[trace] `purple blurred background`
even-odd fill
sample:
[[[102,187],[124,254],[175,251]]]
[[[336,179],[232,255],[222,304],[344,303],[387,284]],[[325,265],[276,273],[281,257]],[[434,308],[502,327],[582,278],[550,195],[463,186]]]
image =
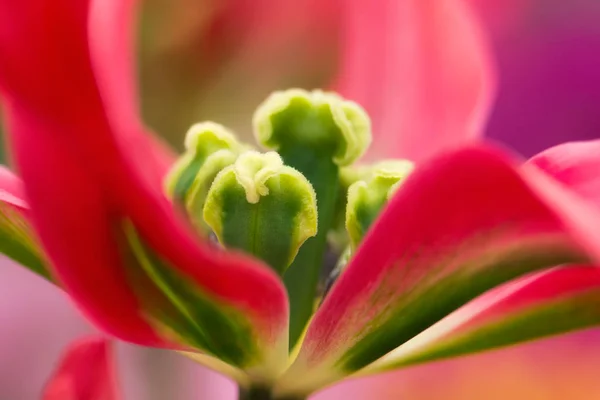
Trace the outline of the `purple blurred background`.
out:
[[[488,136],[506,143],[528,157],[554,144],[577,139],[591,139],[600,137],[600,2],[593,0],[524,0],[519,2],[508,1],[505,9],[513,5],[522,7],[520,15],[506,15],[503,20],[498,21],[498,13],[487,12],[482,16],[489,26],[497,26],[491,31],[500,74],[499,94],[489,125]],[[490,1],[478,0],[483,7]]]
[[[526,156],[559,142],[600,137],[600,3],[596,0],[472,0],[490,31],[497,56],[501,80],[498,100],[490,120],[488,136],[505,143]],[[371,398],[415,400],[454,399],[527,399],[544,400],[600,398],[600,383],[597,379],[600,362],[600,329],[544,341],[525,346],[412,369],[376,380],[359,381],[342,385],[318,397],[322,400],[340,398]],[[40,279],[3,258],[0,262],[0,400],[34,400],[62,350],[70,340],[93,330],[84,320],[66,296]],[[215,374],[208,372],[177,355],[118,344],[119,368],[127,400],[154,400],[172,398],[179,400],[233,398],[233,387]]]

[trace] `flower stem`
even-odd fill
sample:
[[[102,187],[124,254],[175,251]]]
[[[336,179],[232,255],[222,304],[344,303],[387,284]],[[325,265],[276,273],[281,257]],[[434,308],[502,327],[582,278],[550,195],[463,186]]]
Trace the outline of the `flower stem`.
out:
[[[258,387],[244,388],[240,387],[238,400],[306,400],[306,397],[275,397],[269,388],[262,387]]]
[[[318,232],[316,237],[309,238],[300,249],[294,261],[284,275],[284,281],[289,294],[290,306],[290,349],[294,347],[302,334],[314,310],[318,282],[324,260],[326,245],[327,234],[333,224],[339,186],[339,167],[332,161],[330,155],[318,153],[308,147],[296,146],[291,149],[281,148],[280,153],[286,164],[300,171],[312,184],[316,193],[318,213]]]

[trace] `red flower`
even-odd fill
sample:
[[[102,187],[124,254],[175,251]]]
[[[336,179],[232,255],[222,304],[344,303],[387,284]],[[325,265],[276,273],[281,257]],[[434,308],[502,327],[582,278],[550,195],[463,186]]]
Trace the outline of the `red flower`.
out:
[[[241,385],[272,385],[276,394],[303,396],[343,377],[491,348],[600,323],[597,304],[600,295],[597,269],[582,267],[552,270],[519,282],[499,296],[485,297],[459,311],[461,307],[489,290],[530,273],[564,265],[596,265],[600,258],[600,225],[597,142],[554,148],[521,166],[517,158],[496,148],[472,144],[448,151],[481,133],[493,89],[487,54],[476,26],[460,1],[386,1],[371,3],[349,0],[346,60],[337,85],[347,97],[361,100],[374,116],[377,155],[385,145],[395,154],[418,161],[414,172],[406,179],[356,250],[345,270],[311,320],[296,358],[288,353],[289,303],[284,282],[262,261],[240,252],[222,251],[201,238],[162,193],[162,182],[172,157],[138,120],[129,25],[135,10],[134,0],[32,0],[16,2],[0,0],[0,79],[16,163],[26,192],[22,198],[14,188],[15,177],[5,175],[4,230],[24,224],[27,234],[3,245],[7,254],[36,270],[33,262],[18,258],[18,250],[45,256],[36,257],[98,327],[118,338],[139,344],[177,349],[237,379]],[[325,100],[329,126],[368,130],[355,105],[349,114],[331,116],[334,104]],[[336,184],[342,158],[336,147],[334,161],[328,160]],[[286,281],[292,306],[292,320],[297,297]],[[319,208],[324,203],[320,197],[324,187],[315,187]],[[314,286],[307,291],[310,308],[314,299]],[[309,315],[294,328],[301,332]]]

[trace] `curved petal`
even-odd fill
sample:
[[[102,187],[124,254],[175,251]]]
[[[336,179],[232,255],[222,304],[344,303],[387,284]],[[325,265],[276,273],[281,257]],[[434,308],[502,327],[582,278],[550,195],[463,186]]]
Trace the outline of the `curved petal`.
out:
[[[24,181],[36,228],[64,286],[84,310],[100,327],[126,340],[149,345],[169,345],[157,338],[129,284],[121,250],[122,236],[119,231],[125,219],[130,220],[143,241],[163,260],[201,292],[227,309],[233,308],[242,312],[252,325],[262,341],[278,349],[287,345],[273,346],[286,338],[288,308],[285,290],[277,277],[263,264],[237,254],[227,254],[196,240],[162,194],[159,179],[163,166],[155,156],[156,148],[140,131],[141,124],[130,115],[137,108],[116,103],[118,99],[131,101],[128,62],[121,60],[128,46],[117,43],[124,38],[112,34],[132,16],[133,1],[100,0],[92,5],[91,25],[87,27],[89,2],[73,0],[38,0],[18,3],[5,0],[0,2],[0,15],[4,16],[0,30],[0,83],[7,97],[7,111],[17,162]],[[213,328],[207,321],[198,321],[207,331]],[[113,63],[125,69],[111,69],[107,63]],[[88,27],[91,41],[86,42]]]
[[[58,367],[43,391],[42,400],[116,400],[121,397],[117,394],[116,381],[113,370],[114,363],[107,339],[93,337],[80,340],[72,344],[67,350]]]
[[[507,285],[489,292],[460,309],[366,368],[366,373],[398,368],[419,363],[482,351],[579,329],[587,328],[600,324],[600,269],[594,266],[578,266],[549,270]]]
[[[0,166],[0,252],[44,278],[53,281],[47,265],[47,260],[39,244],[29,220],[29,208],[25,199],[22,181],[4,166]]]
[[[107,202],[105,194],[92,175],[82,167],[81,162],[69,152],[67,144],[61,145],[59,138],[64,144],[66,137],[52,137],[58,133],[44,125],[36,124],[36,116],[28,113],[26,109],[7,106],[8,129],[13,138],[17,160],[31,207],[30,214],[38,235],[51,259],[55,274],[64,288],[93,322],[106,331],[125,340],[147,345],[158,345],[160,341],[143,317],[143,310],[127,284],[124,262],[115,235],[115,227],[121,217],[120,213]],[[72,128],[63,122],[62,133]]]
[[[372,1],[348,0],[346,30],[344,40],[342,67],[336,87],[344,96],[356,101],[365,107],[373,119],[374,142],[370,153],[372,157],[400,157],[418,161],[444,148],[453,146],[482,135],[495,91],[495,76],[490,55],[485,38],[473,16],[462,0],[390,0]]]
[[[527,163],[534,165],[581,196],[589,200],[600,208],[600,139],[596,140],[566,143],[551,148],[540,153],[531,158]]]
[[[97,151],[104,144],[94,135],[80,136],[83,140],[79,143],[82,149],[97,150],[96,155],[99,159],[114,159],[114,171],[100,170],[101,178],[115,195],[145,241],[166,261],[201,284],[204,290],[249,313],[261,336],[277,350],[287,335],[287,323],[288,305],[286,293],[278,277],[260,263],[239,255],[218,253],[210,246],[199,246],[174,214],[173,209],[162,193],[162,185],[158,185],[151,179],[145,179],[144,157],[152,150],[145,151],[142,145],[137,150],[131,146],[139,136],[139,130],[109,119],[118,135],[110,136],[115,142],[104,147],[104,151]],[[118,107],[110,101],[120,97],[120,89],[133,68],[131,58],[121,62],[122,68],[116,70],[114,61],[128,54],[122,35],[110,34],[115,23],[119,26],[127,26],[126,21],[131,20],[136,4],[136,0],[95,0],[93,4],[89,30],[92,62],[101,84],[102,94],[110,116],[118,118]],[[132,32],[120,31],[126,36]],[[121,181],[113,179],[120,175]]]
[[[6,117],[19,171],[24,181],[35,228],[51,259],[57,276],[68,292],[91,318],[103,329],[124,339],[143,344],[156,344],[158,339],[143,318],[137,301],[127,288],[120,258],[112,232],[113,213],[94,177],[84,166],[94,160],[76,149],[73,138],[89,130],[94,134],[105,137],[108,127],[89,62],[85,31],[88,12],[88,1],[61,0],[52,2],[40,0],[16,3],[7,0],[0,2],[0,85],[6,98]]]
[[[518,169],[510,158],[497,151],[481,147],[473,147],[443,155],[419,166],[397,192],[316,314],[308,330],[297,360],[290,370],[290,377],[303,373],[307,381],[317,386],[364,367],[416,335],[475,297],[496,286],[530,272],[566,263],[576,263],[588,260],[600,260],[600,233],[596,228],[600,222],[600,213],[579,203],[562,190],[539,171]],[[294,383],[289,381],[289,391]]]

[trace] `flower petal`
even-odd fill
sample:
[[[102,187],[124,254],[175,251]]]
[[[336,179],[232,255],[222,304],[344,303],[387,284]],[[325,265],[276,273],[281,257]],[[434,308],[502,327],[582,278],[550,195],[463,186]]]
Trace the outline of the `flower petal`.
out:
[[[370,155],[374,157],[393,156],[419,161],[443,148],[454,146],[466,140],[475,138],[482,133],[495,92],[495,76],[485,38],[473,16],[462,0],[390,0],[372,1],[348,0],[345,42],[341,71],[336,88],[346,97],[358,102],[366,108],[373,120],[374,143]]]
[[[116,382],[113,370],[113,359],[107,339],[94,337],[80,340],[71,345],[62,359],[56,371],[43,391],[42,400],[117,400],[119,397],[117,393]]]
[[[492,149],[472,147],[444,155],[418,167],[397,192],[316,314],[307,332],[305,342],[289,375],[301,373],[316,386],[362,368],[407,341],[467,302],[496,286],[530,272],[566,263],[576,263],[591,259],[600,260],[600,236],[593,232],[600,222],[600,214],[580,207],[577,202],[559,201],[559,192],[549,190],[552,182],[538,171],[518,170],[508,157]],[[550,207],[546,194],[556,200]]]
[[[52,277],[47,267],[47,261],[30,224],[28,206],[25,200],[21,180],[5,167],[0,166],[0,252],[39,275],[51,281]]]
[[[227,254],[197,240],[163,195],[159,179],[164,170],[164,160],[152,141],[145,137],[134,117],[135,106],[120,104],[118,88],[123,87],[125,100],[131,100],[127,62],[121,60],[128,46],[116,42],[125,39],[112,33],[132,16],[133,1],[99,1],[92,4],[91,26],[86,26],[90,2],[75,0],[38,0],[19,3],[3,0],[0,4],[0,15],[9,16],[0,21],[0,83],[7,97],[7,114],[18,165],[24,181],[34,224],[63,285],[95,323],[108,332],[126,340],[142,344],[171,346],[157,336],[128,281],[122,251],[122,223],[130,220],[143,241],[163,260],[194,284],[198,290],[216,299],[223,308],[231,307],[243,313],[265,343],[274,343],[287,337],[288,308],[285,290],[278,278],[263,264],[238,254]],[[206,329],[213,329],[207,321],[196,321]],[[125,69],[111,69],[107,63],[113,63]],[[88,28],[92,37],[86,42]]]
[[[36,117],[23,108],[19,109],[7,107],[8,129],[13,138],[17,160],[31,206],[30,214],[38,235],[52,262],[53,271],[63,287],[94,323],[107,332],[128,341],[146,345],[157,345],[161,342],[144,319],[140,305],[127,284],[124,262],[115,236],[116,226],[122,217],[118,211],[108,203],[102,189],[94,178],[68,150],[67,146],[54,139],[65,139],[49,126],[36,124]],[[63,123],[61,133],[73,128],[67,123]]]
[[[102,94],[107,105],[113,128],[119,134],[113,136],[115,148],[106,147],[104,152],[95,153],[99,159],[114,158],[114,171],[103,170],[103,181],[116,196],[145,242],[156,251],[158,256],[188,277],[200,284],[200,290],[224,303],[224,314],[228,306],[244,311],[245,316],[252,322],[265,343],[269,343],[274,350],[279,350],[281,342],[287,335],[288,304],[285,290],[278,277],[261,263],[240,255],[220,253],[212,246],[198,244],[183,225],[162,192],[162,184],[158,185],[151,179],[144,179],[143,157],[149,152],[136,151],[130,147],[132,142],[139,136],[139,129],[113,123],[119,116],[109,100],[119,98],[118,88],[122,87],[122,82],[129,82],[122,76],[132,72],[131,62],[123,62],[123,69],[115,70],[113,61],[127,53],[121,36],[112,34],[105,37],[106,32],[111,32],[114,25],[124,26],[127,18],[132,19],[136,0],[95,0],[93,4],[90,29],[90,42],[93,65],[104,89]],[[87,135],[80,144],[82,148],[88,148],[90,152],[101,147],[96,135]],[[123,180],[113,179],[121,175]]]
[[[600,207],[600,139],[597,140],[574,142],[558,145],[542,152],[531,158],[527,163],[535,165],[546,173],[583,197],[593,202],[596,206]]]
[[[520,280],[489,292],[465,306],[366,368],[366,373],[403,367],[409,365],[486,350],[589,327],[600,324],[600,269],[592,266],[578,266],[550,270]]]

